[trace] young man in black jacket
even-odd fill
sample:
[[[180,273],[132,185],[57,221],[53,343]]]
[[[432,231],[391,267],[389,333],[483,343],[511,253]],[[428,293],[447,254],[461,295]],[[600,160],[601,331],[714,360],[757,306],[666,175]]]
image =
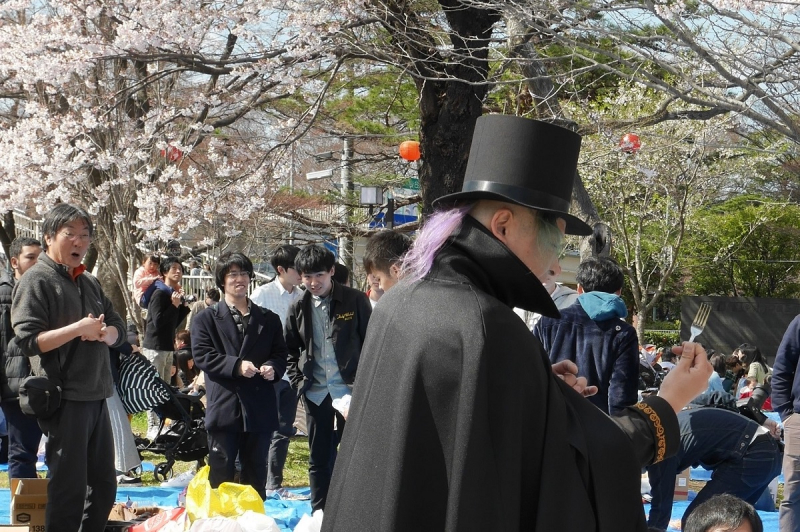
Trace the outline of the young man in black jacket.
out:
[[[14,273],[13,278],[3,275],[0,279],[0,311],[2,342],[2,363],[0,369],[0,395],[8,429],[7,449],[8,453],[8,478],[33,478],[37,476],[36,471],[37,454],[42,432],[35,418],[23,414],[19,406],[19,386],[22,380],[31,374],[31,367],[28,357],[24,355],[13,340],[14,334],[11,322],[12,291],[15,281],[19,280],[25,271],[37,262],[41,251],[41,242],[35,239],[26,237],[19,237],[12,242],[9,250],[11,267]]]
[[[224,253],[217,261],[215,276],[218,288],[222,291],[223,299],[197,315],[191,334],[192,353],[197,367],[205,373],[207,393],[207,407],[205,421],[209,445],[209,481],[212,488],[217,488],[220,483],[234,481],[237,457],[241,464],[240,483],[252,486],[262,498],[266,499],[267,457],[273,432],[278,428],[278,409],[274,384],[280,381],[286,366],[286,349],[278,315],[253,303],[247,295],[252,276],[253,266],[251,260],[240,252]]]
[[[152,294],[148,309],[144,340],[142,344],[142,353],[158,370],[161,378],[169,384],[171,377],[171,373],[175,333],[179,325],[189,313],[190,309],[185,302],[184,295],[181,285],[183,273],[183,267],[179,259],[173,256],[169,256],[161,260],[159,271],[164,278],[164,282],[172,291],[158,289]],[[152,410],[148,415],[148,427],[147,438],[153,440],[158,436],[159,419]]]
[[[310,447],[309,472],[312,510],[324,509],[325,502],[336,457],[336,449],[344,428],[345,418],[331,406],[333,401],[351,393],[371,311],[369,300],[364,293],[333,281],[335,256],[322,246],[312,245],[301,250],[295,260],[295,268],[300,274],[306,290],[302,298],[291,305],[285,328],[285,334],[288,351],[288,372],[293,387],[300,396],[304,396]]]

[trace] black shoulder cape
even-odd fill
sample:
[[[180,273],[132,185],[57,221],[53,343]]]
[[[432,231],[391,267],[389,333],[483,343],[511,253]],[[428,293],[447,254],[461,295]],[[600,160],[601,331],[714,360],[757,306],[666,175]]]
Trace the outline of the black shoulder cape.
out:
[[[557,317],[557,310],[539,281],[506,247],[468,216],[459,232],[439,254],[429,275],[414,284],[401,283],[383,296],[372,317],[362,354],[350,411],[325,508],[322,531],[498,531],[535,530],[544,532],[639,531],[647,530],[640,493],[640,467],[676,451],[678,429],[675,415],[665,401],[657,398],[629,409],[614,421],[553,375],[546,354],[522,321],[511,310],[515,306]]]

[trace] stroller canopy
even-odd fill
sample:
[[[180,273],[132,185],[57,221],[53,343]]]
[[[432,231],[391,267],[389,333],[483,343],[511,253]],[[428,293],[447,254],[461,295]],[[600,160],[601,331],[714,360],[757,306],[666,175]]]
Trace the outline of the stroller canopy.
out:
[[[120,359],[118,391],[127,414],[133,414],[155,408],[170,401],[171,395],[168,389],[168,385],[161,379],[157,370],[143,355],[134,352]]]

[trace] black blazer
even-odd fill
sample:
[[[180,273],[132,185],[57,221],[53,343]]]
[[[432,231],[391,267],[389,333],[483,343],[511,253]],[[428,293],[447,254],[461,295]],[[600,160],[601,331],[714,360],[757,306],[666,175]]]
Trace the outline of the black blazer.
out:
[[[334,282],[331,297],[330,316],[332,323],[332,339],[340,373],[345,383],[351,385],[354,381],[362,347],[372,310],[369,300],[363,292],[350,288]],[[287,371],[293,388],[301,395],[309,388],[313,381],[313,357],[312,294],[307,289],[303,296],[290,307],[284,333],[289,354]]]
[[[243,340],[241,339],[229,308],[223,301],[201,311],[192,321],[191,341],[193,356],[196,366],[205,372],[207,405],[206,414],[206,429],[212,431],[274,432],[278,427],[277,406],[274,384],[280,381],[285,371],[287,351],[282,332],[280,319],[276,314],[251,302],[251,312]],[[238,375],[242,360],[248,360],[258,367],[266,363],[274,367],[275,377],[270,382],[257,375],[251,378]]]

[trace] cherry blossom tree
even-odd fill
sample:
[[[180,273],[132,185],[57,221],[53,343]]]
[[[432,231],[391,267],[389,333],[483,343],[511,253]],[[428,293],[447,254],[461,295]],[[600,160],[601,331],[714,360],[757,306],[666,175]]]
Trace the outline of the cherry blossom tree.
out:
[[[286,164],[282,162],[286,147],[309,128],[320,102],[298,113],[299,120],[274,110],[278,101],[289,98],[300,87],[323,90],[326,77],[342,63],[333,54],[320,52],[318,44],[359,6],[345,1],[308,13],[297,3],[261,1],[242,3],[181,2],[180,6],[167,1],[65,2],[29,2],[17,0],[0,4],[3,29],[0,36],[0,94],[4,127],[0,139],[4,155],[0,164],[0,209],[43,212],[59,201],[74,201],[87,207],[97,220],[95,247],[129,310],[135,310],[130,297],[125,297],[129,270],[137,266],[136,247],[144,239],[167,239],[184,233],[204,222],[222,228],[226,236],[236,236],[243,221],[267,209],[281,210],[280,184],[284,183]],[[317,73],[302,80],[299,69],[304,62]]]
[[[396,77],[398,91],[413,83],[420,121],[411,125],[392,102],[382,115],[388,128],[419,134],[423,156],[419,174],[425,211],[436,197],[460,188],[475,119],[485,112],[505,112],[555,121],[588,136],[609,128],[644,127],[677,120],[707,121],[719,116],[740,116],[742,127],[770,129],[794,144],[798,141],[796,67],[798,23],[793,4],[723,0],[673,1],[594,0],[578,3],[555,0],[450,0],[409,2],[397,0],[260,0],[237,2],[138,0],[8,1],[0,4],[0,118],[4,127],[0,133],[0,210],[43,211],[57,201],[76,201],[88,207],[98,220],[97,251],[123,293],[129,270],[136,265],[135,248],[145,239],[166,239],[207,224],[220,236],[235,237],[247,224],[271,214],[300,216],[296,197],[288,198],[285,183],[298,175],[321,136],[358,138],[373,131],[355,119],[344,123],[326,103],[347,91],[356,102],[375,71]],[[602,109],[588,119],[571,111],[616,88],[621,78],[641,83],[661,99],[650,112],[624,117],[606,117]],[[591,222],[600,219],[589,196],[578,186],[579,211]],[[354,81],[344,90],[337,82],[346,77]]]
[[[697,220],[705,210],[750,186],[759,166],[767,167],[770,157],[762,153],[758,146],[741,142],[737,133],[737,120],[726,116],[719,116],[707,121],[667,121],[633,132],[639,137],[636,145],[626,140],[628,130],[605,128],[585,139],[580,165],[584,182],[600,216],[611,228],[614,254],[625,271],[631,298],[628,302],[634,310],[639,341],[644,343],[644,330],[650,313],[686,268],[685,250],[693,226],[697,235]],[[660,98],[640,83],[621,87],[612,97],[588,106],[570,106],[570,111],[582,121],[588,121],[603,108],[606,120],[623,122],[640,113],[652,113]]]

